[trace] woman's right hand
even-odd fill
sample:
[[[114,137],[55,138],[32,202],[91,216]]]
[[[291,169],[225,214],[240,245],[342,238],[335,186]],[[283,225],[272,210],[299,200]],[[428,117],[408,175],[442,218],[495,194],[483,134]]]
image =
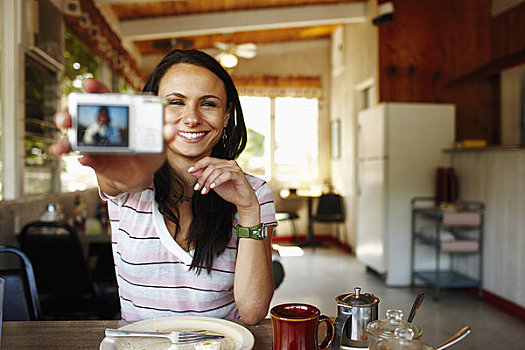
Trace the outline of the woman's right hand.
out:
[[[131,192],[140,191],[148,187],[152,182],[154,173],[162,166],[165,161],[166,157],[165,153],[150,155],[107,155],[83,153],[79,160],[80,164],[93,168],[96,174],[101,190],[110,195],[116,195],[123,192]],[[50,152],[56,156],[59,156],[71,152],[71,144],[66,136],[50,146]],[[99,81],[92,79],[86,79],[83,83],[84,91],[91,93],[101,93],[110,92],[108,88]],[[64,130],[71,128],[72,122],[71,117],[66,109],[55,114],[55,123],[59,129]]]

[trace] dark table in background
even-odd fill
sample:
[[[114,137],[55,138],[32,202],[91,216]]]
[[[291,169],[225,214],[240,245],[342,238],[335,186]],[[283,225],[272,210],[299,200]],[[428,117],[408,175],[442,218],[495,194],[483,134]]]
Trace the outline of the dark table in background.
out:
[[[321,196],[322,191],[317,191],[309,189],[300,189],[292,190],[288,189],[284,189],[280,191],[280,198],[287,200],[307,200],[308,227],[307,232],[307,236],[306,241],[299,244],[301,246],[318,246],[322,244],[314,240],[313,223],[312,217],[313,215],[313,201]]]
[[[96,282],[109,282],[116,283],[111,240],[112,239],[110,231],[105,231],[98,234],[90,233],[86,233],[81,230],[77,230],[78,235],[84,251],[84,255],[87,260],[87,262],[92,271],[93,277]]]

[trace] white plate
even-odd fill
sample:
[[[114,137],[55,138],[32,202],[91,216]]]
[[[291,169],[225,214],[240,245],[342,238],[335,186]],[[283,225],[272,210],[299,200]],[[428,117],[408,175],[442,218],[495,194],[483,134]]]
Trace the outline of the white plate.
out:
[[[211,333],[222,334],[226,338],[220,339],[221,345],[221,350],[249,350],[253,348],[255,340],[251,332],[246,328],[238,324],[231,321],[221,319],[205,317],[184,316],[182,317],[169,317],[138,321],[119,328],[119,329],[139,331],[158,331],[165,332],[187,330],[199,330],[204,329]],[[159,338],[134,338],[130,337],[114,338],[105,337],[101,343],[100,350],[141,350],[145,349],[150,350],[193,350],[198,343],[188,344],[172,344],[169,339]]]

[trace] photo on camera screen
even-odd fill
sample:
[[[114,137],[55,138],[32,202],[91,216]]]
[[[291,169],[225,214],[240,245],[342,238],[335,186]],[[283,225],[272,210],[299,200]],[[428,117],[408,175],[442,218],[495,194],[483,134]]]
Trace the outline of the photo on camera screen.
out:
[[[78,104],[77,109],[77,144],[80,146],[120,147],[129,147],[129,107],[125,106],[96,105]]]

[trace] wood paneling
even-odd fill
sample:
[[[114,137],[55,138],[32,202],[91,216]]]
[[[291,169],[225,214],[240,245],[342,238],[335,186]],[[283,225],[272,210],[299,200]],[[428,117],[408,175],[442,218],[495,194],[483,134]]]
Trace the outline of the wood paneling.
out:
[[[496,75],[505,70],[525,63],[525,48],[520,50],[520,51],[506,55],[507,56],[499,57],[494,59],[490,62],[451,81],[448,85],[450,87],[457,86],[465,83],[469,81],[474,81],[483,79],[491,77]]]
[[[479,67],[473,67],[471,70],[452,81],[450,85],[454,86],[465,83],[467,81],[472,81],[479,80],[499,74],[502,71],[525,63],[525,1],[523,3],[499,15],[492,19],[492,35],[491,39],[492,45],[492,57],[491,61],[484,65]]]
[[[501,14],[493,19],[492,24],[492,56],[494,60],[504,57],[510,56],[519,52],[525,51],[525,1],[519,5]]]
[[[379,49],[380,101],[389,102],[451,102],[457,104],[457,118],[456,139],[477,138],[486,139],[489,144],[499,143],[499,126],[499,115],[494,107],[498,100],[494,93],[494,81],[487,80],[452,88],[446,87],[449,81],[491,60],[491,33],[490,0],[448,0],[438,1],[394,0],[394,21],[379,27]]]
[[[229,42],[239,44],[250,42],[258,44],[298,40],[308,40],[325,38],[329,38],[337,26],[335,25],[295,28],[279,29],[259,31],[254,31],[234,33],[230,35],[220,34],[178,38],[171,43],[170,39],[164,40],[148,40],[135,42],[136,47],[142,55],[151,54],[165,54],[176,48],[181,49],[206,49],[213,48],[215,42]],[[164,46],[166,48],[158,48]]]
[[[363,0],[197,0],[190,0],[188,1],[156,1],[140,2],[112,5],[112,9],[120,20],[157,17],[162,16],[171,16],[192,14],[216,12],[255,9],[270,8],[292,6],[344,3],[353,2],[360,2]]]
[[[119,21],[142,19],[170,16],[178,16],[224,12],[229,12],[286,7],[359,2],[364,0],[203,0],[195,1],[155,1],[131,2],[124,4],[115,4],[110,6]],[[228,35],[219,33],[212,35],[195,36],[179,38],[167,38],[163,40],[146,40],[134,42],[141,55],[152,54],[165,54],[175,48],[184,49],[209,49],[214,47],[214,42],[230,42],[236,44],[251,42],[257,44],[288,41],[328,38],[337,26],[333,25],[321,25],[313,27],[278,29],[259,31],[249,31],[232,33]],[[177,40],[170,43],[171,39]]]
[[[252,87],[275,87],[298,88],[321,88],[321,77],[301,76],[274,76],[262,75],[240,76],[233,75],[232,78],[236,86],[241,87],[251,86]]]
[[[456,140],[475,139],[485,139],[491,145],[500,144],[500,138],[499,97],[499,76],[489,79],[475,81],[452,88],[446,89],[446,96],[445,101],[455,103],[457,107],[456,118]]]

